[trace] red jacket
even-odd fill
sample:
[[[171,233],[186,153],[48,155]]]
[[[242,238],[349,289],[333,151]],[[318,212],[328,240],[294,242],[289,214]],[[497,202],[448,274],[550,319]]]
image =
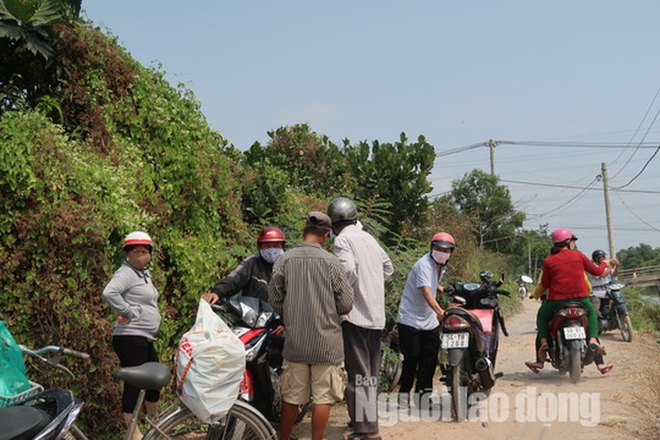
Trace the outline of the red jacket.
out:
[[[597,266],[586,256],[582,253],[578,251],[566,249],[562,249],[560,252],[545,259],[543,269],[541,282],[544,288],[548,289],[548,299],[553,300],[557,300],[573,298],[588,297],[589,295],[584,278],[585,271],[595,276],[601,276],[608,265],[604,262]]]

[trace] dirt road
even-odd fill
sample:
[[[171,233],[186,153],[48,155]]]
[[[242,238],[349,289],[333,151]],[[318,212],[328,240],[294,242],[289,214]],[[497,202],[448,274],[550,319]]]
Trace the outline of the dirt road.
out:
[[[619,333],[606,333],[601,340],[608,352],[607,361],[615,365],[614,371],[603,377],[593,365],[585,367],[580,384],[571,384],[568,377],[560,375],[548,365],[538,376],[529,371],[523,361],[532,359],[535,330],[535,314],[540,303],[526,299],[524,312],[506,320],[510,336],[501,340],[497,371],[505,374],[498,380],[491,395],[485,402],[472,407],[472,414],[479,419],[460,423],[442,421],[442,402],[435,406],[436,412],[431,414],[431,422],[393,412],[381,411],[381,435],[383,439],[440,439],[453,438],[476,439],[541,439],[545,440],[573,438],[583,440],[622,439],[660,439],[660,349],[654,336],[636,333],[632,343],[623,342]],[[345,406],[339,405],[333,408],[330,424],[326,432],[326,439],[337,440],[347,431],[346,423],[348,419]],[[306,418],[294,431],[302,439],[309,438],[311,432],[310,419]],[[446,395],[446,390],[438,380],[436,392],[441,396]]]

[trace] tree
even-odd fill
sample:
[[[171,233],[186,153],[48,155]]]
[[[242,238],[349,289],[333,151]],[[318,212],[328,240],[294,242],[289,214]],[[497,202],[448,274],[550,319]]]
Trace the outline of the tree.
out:
[[[507,252],[511,247],[510,241],[515,235],[516,229],[521,227],[525,218],[525,213],[515,210],[507,187],[499,184],[499,178],[476,169],[465,175],[462,179],[453,181],[451,195],[460,212],[472,218],[475,238],[480,248],[486,247],[491,250]]]
[[[660,265],[660,248],[652,248],[649,244],[642,243],[635,247],[631,247],[618,251],[618,256],[621,263],[622,267],[628,268]]]
[[[435,160],[435,150],[423,136],[419,136],[417,142],[409,143],[405,134],[401,133],[399,141],[392,143],[381,143],[374,140],[371,145],[364,141],[350,147],[345,140],[345,149],[352,176],[358,182],[354,193],[359,200],[381,199],[389,205],[391,213],[389,219],[391,235],[386,241],[392,242],[394,238],[405,230],[416,231],[425,223],[427,208],[429,203],[427,195],[433,189],[427,178],[431,171]]]
[[[535,280],[542,268],[544,259],[550,255],[549,253],[552,243],[548,230],[548,224],[540,225],[538,230],[523,230],[517,233],[511,242],[510,250],[511,258],[511,264],[518,274],[526,274]]]
[[[81,0],[0,0],[0,115],[6,111],[27,108],[34,108],[41,102],[46,103],[51,110],[56,103],[55,114],[60,112],[55,100],[48,100],[47,96],[58,88],[60,68],[53,63],[53,57],[59,37],[56,26],[72,22],[77,19],[81,9]]]
[[[246,159],[249,165],[254,167],[258,164],[267,164],[285,171],[289,178],[289,183],[299,192],[316,195],[322,198],[329,198],[337,194],[351,193],[354,181],[349,174],[348,166],[344,155],[340,148],[329,140],[328,136],[316,134],[307,124],[299,124],[292,126],[279,128],[267,133],[271,140],[264,146],[256,141],[245,154]]]
[[[80,12],[82,0],[0,0],[0,39],[5,38],[17,43],[16,50],[20,52],[25,49],[36,55],[40,55],[47,60],[54,54],[52,29],[54,25],[62,24],[77,18]]]

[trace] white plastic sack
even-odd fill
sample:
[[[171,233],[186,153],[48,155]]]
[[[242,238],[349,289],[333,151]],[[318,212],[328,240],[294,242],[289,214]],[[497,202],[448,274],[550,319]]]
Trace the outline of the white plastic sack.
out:
[[[179,343],[175,361],[176,379],[176,392],[183,403],[200,419],[207,423],[213,423],[225,416],[237,399],[245,367],[245,352],[244,345],[219,316],[215,313],[207,302],[200,300],[196,321],[192,329],[183,335]]]

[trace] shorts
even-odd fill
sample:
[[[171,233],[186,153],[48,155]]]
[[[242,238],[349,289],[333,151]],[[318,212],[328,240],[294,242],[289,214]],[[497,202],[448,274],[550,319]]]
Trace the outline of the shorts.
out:
[[[282,399],[289,404],[302,405],[311,401],[317,404],[332,404],[343,400],[344,392],[347,382],[347,375],[342,365],[314,365],[299,363],[291,363],[285,360],[282,369],[282,374],[280,379]]]

